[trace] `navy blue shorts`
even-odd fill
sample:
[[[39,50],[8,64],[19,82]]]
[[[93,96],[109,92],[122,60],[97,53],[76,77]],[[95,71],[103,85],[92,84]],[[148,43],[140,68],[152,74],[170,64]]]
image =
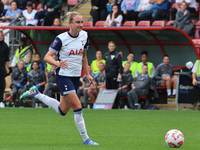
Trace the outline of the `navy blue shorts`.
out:
[[[72,77],[62,76],[56,75],[56,78],[55,76],[56,83],[59,89],[61,95],[64,95],[68,94],[76,92],[74,93],[76,93],[79,87],[79,83],[80,77]]]

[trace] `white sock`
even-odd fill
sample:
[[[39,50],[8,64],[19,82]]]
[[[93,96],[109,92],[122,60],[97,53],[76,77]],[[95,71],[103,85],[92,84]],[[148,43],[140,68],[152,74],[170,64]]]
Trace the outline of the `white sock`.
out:
[[[168,96],[171,95],[171,89],[167,89],[167,94]]]
[[[83,117],[82,108],[81,109],[75,110],[74,113],[74,117],[75,123],[79,131],[81,136],[82,136],[83,141],[86,141],[89,137],[87,134],[86,127],[85,126],[85,122]]]
[[[59,107],[60,101],[59,103],[56,99],[49,97],[48,96],[41,93],[37,94],[35,97],[36,98],[44,103],[48,106],[54,109],[58,114],[63,115],[61,111],[60,112]]]
[[[173,95],[176,95],[176,89],[173,89]]]

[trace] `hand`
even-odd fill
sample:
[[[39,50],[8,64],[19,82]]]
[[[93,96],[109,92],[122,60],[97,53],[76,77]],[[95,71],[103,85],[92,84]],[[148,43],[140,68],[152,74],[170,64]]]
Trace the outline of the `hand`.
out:
[[[49,12],[53,12],[55,10],[52,8],[48,8],[47,11]]]
[[[89,74],[87,75],[86,76],[86,77],[88,80],[91,86],[92,83],[93,85],[93,77]]]
[[[192,83],[195,87],[198,83],[196,79],[193,79]]]
[[[184,14],[185,15],[188,13],[185,11]]]
[[[27,85],[24,85],[25,90],[29,85],[30,84],[25,84]]]
[[[43,7],[42,9],[41,7],[39,11],[44,11]]]
[[[142,9],[138,9],[138,12],[142,12],[143,10]]]
[[[62,60],[61,62],[60,60],[58,67],[65,69],[68,68],[68,63],[66,61],[68,60]]]
[[[21,84],[19,83],[17,83],[17,87],[21,87]]]
[[[93,6],[92,9],[97,10],[99,8],[97,6]]]
[[[123,12],[126,16],[127,12],[127,11],[123,11]]]
[[[36,87],[39,88],[40,86],[40,84],[37,84]]]
[[[118,77],[118,79],[122,79],[122,76],[119,72]]]

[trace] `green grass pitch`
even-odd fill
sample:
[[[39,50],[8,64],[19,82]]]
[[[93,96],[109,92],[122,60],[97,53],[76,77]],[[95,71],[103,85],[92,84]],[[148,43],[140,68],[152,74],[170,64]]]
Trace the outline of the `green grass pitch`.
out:
[[[94,150],[92,149],[101,150],[166,150],[171,148],[166,145],[164,138],[167,131],[174,128],[181,130],[185,137],[185,141],[180,149],[185,150],[200,150],[200,134],[199,130],[200,126],[200,111],[163,111],[137,110],[139,111],[131,110],[83,110],[84,114],[84,118],[86,123],[87,131],[91,139],[99,143],[99,146],[87,146],[82,144],[82,139],[74,122],[73,112],[72,110],[65,116],[60,116],[54,112],[54,110],[46,108],[41,109],[27,108],[7,108],[3,109],[0,109],[0,150],[75,150]]]

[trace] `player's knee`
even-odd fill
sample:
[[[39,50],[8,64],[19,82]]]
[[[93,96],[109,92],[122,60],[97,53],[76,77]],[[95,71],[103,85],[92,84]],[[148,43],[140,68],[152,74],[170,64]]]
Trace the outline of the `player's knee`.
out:
[[[65,113],[61,110],[59,106],[58,105],[59,113],[60,115],[64,116],[68,113]]]

